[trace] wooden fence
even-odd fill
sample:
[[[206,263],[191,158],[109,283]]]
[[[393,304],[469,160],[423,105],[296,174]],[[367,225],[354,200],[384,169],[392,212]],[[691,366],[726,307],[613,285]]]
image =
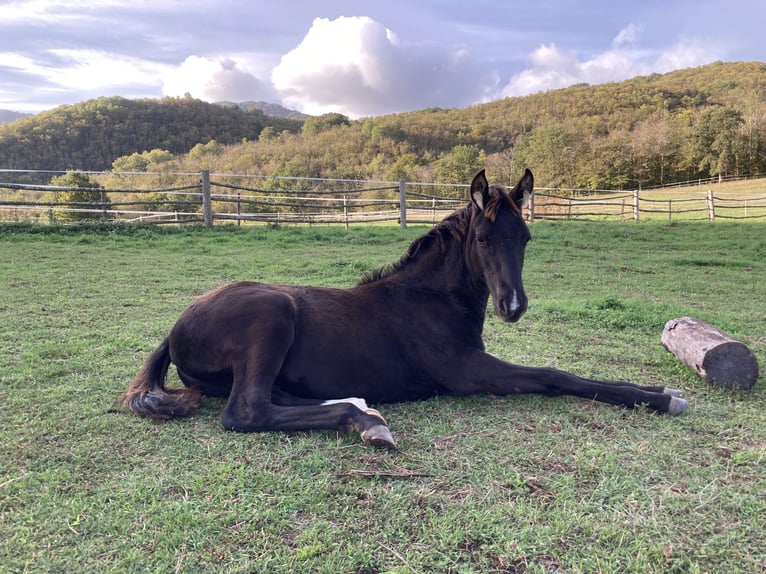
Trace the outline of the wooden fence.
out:
[[[233,174],[213,174],[204,171],[197,173],[171,174],[176,185],[152,188],[107,186],[93,189],[71,188],[0,181],[0,221],[29,221],[44,222],[94,220],[154,223],[201,223],[209,227],[217,222],[260,223],[344,224],[379,222],[397,222],[403,227],[410,223],[434,223],[468,201],[466,185],[338,179],[271,177]],[[527,220],[556,219],[625,220],[662,219],[669,220],[766,219],[766,194],[717,194],[710,190],[695,193],[661,189],[628,192],[538,189],[526,212]],[[119,176],[123,182],[152,175],[160,178],[169,174],[117,174],[109,172],[89,173],[92,177],[105,179]],[[67,192],[88,192],[88,201],[67,201],[59,199]],[[0,171],[0,177],[12,173]]]

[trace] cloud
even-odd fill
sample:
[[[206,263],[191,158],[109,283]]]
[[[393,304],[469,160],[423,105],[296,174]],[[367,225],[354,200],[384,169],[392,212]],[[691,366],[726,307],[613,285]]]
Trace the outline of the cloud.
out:
[[[628,79],[637,76],[655,73],[664,73],[683,68],[702,65],[718,59],[714,53],[696,41],[685,39],[662,51],[653,53],[639,48],[641,27],[631,24],[619,32],[613,40],[609,49],[586,60],[580,60],[576,53],[562,51],[553,43],[541,46],[530,55],[531,67],[513,75],[501,94],[507,97],[522,96],[552,89],[562,88],[579,83],[597,84]]]
[[[43,72],[49,80],[63,87],[74,88],[90,91],[103,89],[107,91],[112,88],[141,85],[154,86],[166,67],[160,64],[134,58],[129,56],[96,50],[73,50],[57,49],[48,51],[59,62],[55,67]]]
[[[283,57],[272,73],[271,79],[284,104],[310,114],[338,112],[353,118],[412,110],[432,106],[462,106],[489,99],[499,83],[496,75],[483,65],[467,49],[425,42],[419,43],[404,41],[382,24],[368,17],[341,17],[334,20],[316,18],[302,42]]]
[[[270,84],[259,79],[231,57],[222,57],[217,59],[195,56],[189,56],[181,65],[167,74],[164,79],[162,93],[169,96],[182,96],[188,93],[194,97],[211,102],[226,101],[273,100],[275,95]]]
[[[640,26],[637,26],[631,23],[619,32],[612,42],[612,47],[617,48],[634,43],[638,40],[642,30]]]
[[[9,52],[0,53],[0,71],[4,79],[4,90],[0,92],[0,106],[20,110],[37,111],[42,107],[50,107],[49,102],[62,103],[72,103],[92,97],[119,94],[128,97],[143,97],[156,94],[156,86],[167,67],[161,64],[101,50],[51,49],[43,52],[28,55]]]

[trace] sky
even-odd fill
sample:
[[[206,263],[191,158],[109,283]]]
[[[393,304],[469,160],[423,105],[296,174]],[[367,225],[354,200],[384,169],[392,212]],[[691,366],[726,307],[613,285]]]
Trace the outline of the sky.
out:
[[[464,107],[512,96],[521,96],[580,83],[596,84],[702,65],[717,61],[766,61],[766,43],[763,38],[766,15],[765,0],[289,0],[0,0],[0,109],[31,113],[104,96],[151,98],[192,96],[207,101],[268,101],[313,115],[337,111],[353,119],[435,107]]]

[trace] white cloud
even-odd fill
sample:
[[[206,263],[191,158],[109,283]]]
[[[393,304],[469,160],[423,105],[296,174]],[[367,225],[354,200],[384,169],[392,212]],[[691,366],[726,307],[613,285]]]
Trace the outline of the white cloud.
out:
[[[274,92],[269,84],[260,80],[239,62],[231,57],[222,57],[217,59],[195,56],[189,56],[181,65],[167,74],[164,78],[162,92],[169,96],[182,96],[188,93],[197,98],[210,102],[225,101],[238,102],[252,100],[274,99]]]
[[[630,24],[615,37],[609,49],[586,60],[580,60],[574,52],[562,52],[555,44],[543,45],[530,56],[532,66],[513,76],[501,92],[503,96],[522,96],[538,92],[566,87],[578,83],[596,84],[614,81],[620,81],[641,75],[669,72],[678,69],[702,65],[718,59],[714,53],[693,40],[683,40],[663,51],[652,53],[638,48],[641,27]]]
[[[151,86],[156,84],[159,78],[166,68],[164,65],[134,58],[128,56],[95,50],[52,50],[48,52],[66,63],[46,72],[48,79],[62,86],[79,89],[90,90],[107,89],[117,87],[142,85]]]
[[[44,57],[33,57],[8,52],[0,54],[0,66],[21,71],[62,88],[71,88],[85,91],[137,85],[155,85],[166,66],[118,54],[94,50],[53,49],[44,53]]]
[[[3,2],[3,7],[0,13],[0,22],[20,22],[24,23],[35,22],[60,24],[64,21],[82,22],[95,17],[99,14],[104,15],[110,10],[124,8],[135,10],[157,8],[159,4],[154,0],[13,0],[9,2]],[[166,1],[162,7],[166,9],[182,4],[177,0],[170,2]]]
[[[656,71],[662,73],[669,72],[678,69],[696,66],[719,59],[719,57],[703,46],[698,41],[690,40],[685,40],[679,42],[663,53],[657,59],[655,65]]]
[[[404,41],[382,24],[368,17],[341,17],[335,20],[317,18],[301,43],[283,57],[272,73],[272,80],[284,104],[310,114],[338,112],[353,118],[411,110],[431,106],[462,106],[488,99],[498,83],[494,73],[480,65],[470,52],[458,47]]]
[[[642,28],[641,26],[638,26],[631,23],[626,27],[620,31],[614,39],[612,43],[613,48],[618,48],[624,45],[635,43],[639,38]]]
[[[8,52],[0,53],[0,69],[3,75],[3,84],[0,90],[0,108],[34,112],[65,103],[73,103],[100,96],[121,95],[128,97],[155,97],[160,93],[157,88],[166,69],[165,65],[110,52],[95,50],[54,49],[30,55]]]

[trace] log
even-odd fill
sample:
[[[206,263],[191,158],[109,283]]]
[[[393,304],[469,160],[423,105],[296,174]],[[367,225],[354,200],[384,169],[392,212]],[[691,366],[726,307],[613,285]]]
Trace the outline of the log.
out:
[[[661,339],[663,347],[710,384],[734,390],[749,390],[754,386],[759,374],[757,361],[753,352],[746,346],[710,324],[691,317],[684,317],[668,321],[664,328]]]

